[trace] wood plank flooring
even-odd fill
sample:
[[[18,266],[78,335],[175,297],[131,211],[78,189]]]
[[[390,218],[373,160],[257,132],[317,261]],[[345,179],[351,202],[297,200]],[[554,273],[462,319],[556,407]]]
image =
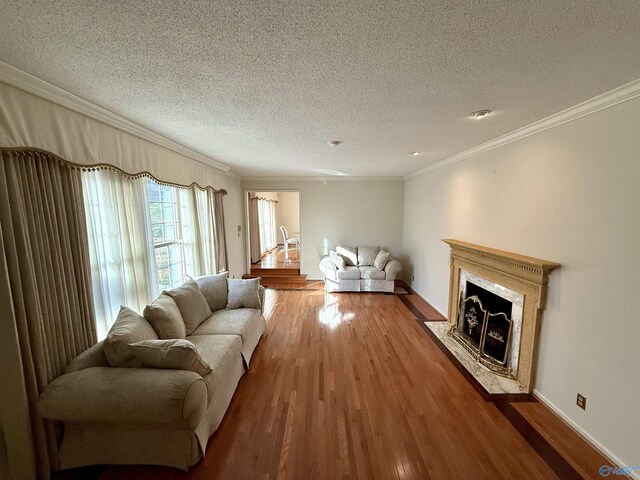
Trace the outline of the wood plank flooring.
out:
[[[299,251],[290,247],[287,253],[285,251],[282,245],[278,245],[275,249],[265,254],[258,264],[251,265],[263,269],[276,269],[283,268],[287,269],[294,268],[300,269]]]
[[[245,275],[241,278],[261,278],[261,284],[266,287],[287,288],[300,288],[305,286],[307,282],[306,278],[307,274],[301,275],[300,271],[299,252],[294,249],[289,249],[289,253],[287,257],[281,245],[265,255],[259,263],[251,265],[250,273]]]
[[[559,478],[495,405],[482,397],[422,330],[412,313],[397,296],[376,294],[327,294],[321,290],[271,290],[267,291],[268,331],[255,352],[250,369],[241,380],[230,407],[219,429],[210,439],[205,458],[187,473],[171,468],[141,466],[109,466],[102,473],[102,480],[131,479],[419,479],[551,479]]]

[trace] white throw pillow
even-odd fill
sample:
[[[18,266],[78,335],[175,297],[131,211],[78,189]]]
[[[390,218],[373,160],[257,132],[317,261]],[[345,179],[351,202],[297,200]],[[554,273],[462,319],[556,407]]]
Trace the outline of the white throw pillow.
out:
[[[133,343],[129,345],[131,353],[141,362],[143,367],[170,369],[187,370],[192,371],[204,376],[211,372],[212,368],[202,357],[194,344],[188,340],[182,339],[172,339],[170,340],[150,340]]]
[[[329,254],[331,260],[339,270],[345,270],[346,264],[344,257],[343,257],[335,251],[331,250]]]
[[[336,252],[342,256],[345,260],[346,266],[357,266],[358,260],[357,252],[357,248],[353,247],[346,247],[336,246]]]
[[[373,265],[378,269],[383,271],[385,267],[388,262],[388,261],[390,254],[386,250],[382,249],[378,252]]]
[[[119,313],[106,338],[103,344],[103,350],[109,364],[113,367],[140,367],[140,362],[135,359],[130,351],[129,344],[145,340],[153,340],[158,338],[153,328],[141,315],[130,308],[121,305]]]
[[[259,294],[260,278],[256,278],[252,279],[227,279],[228,287],[228,301],[226,309],[249,308],[261,309],[261,304]]]
[[[185,325],[186,335],[190,335],[204,320],[211,316],[212,312],[206,299],[200,290],[195,280],[189,279],[180,286],[172,290],[165,291],[176,303],[180,312]]]

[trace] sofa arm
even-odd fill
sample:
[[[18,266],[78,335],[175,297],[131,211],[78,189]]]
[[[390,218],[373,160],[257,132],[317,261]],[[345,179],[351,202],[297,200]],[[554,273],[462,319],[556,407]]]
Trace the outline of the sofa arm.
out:
[[[264,304],[266,288],[264,286],[260,285],[258,287],[258,293],[261,309],[264,313]]]
[[[319,268],[324,274],[330,278],[336,278],[336,273],[338,269],[334,262],[333,262],[327,254],[320,259]]]
[[[402,271],[402,266],[399,260],[391,257],[384,268],[386,280],[395,280],[400,272]]]
[[[128,422],[149,422],[154,423],[187,422],[191,428],[196,428],[203,416],[207,406],[207,388],[204,379],[195,372],[180,370],[141,368],[92,367],[58,377],[42,393],[38,402],[38,411],[44,418],[63,421]]]

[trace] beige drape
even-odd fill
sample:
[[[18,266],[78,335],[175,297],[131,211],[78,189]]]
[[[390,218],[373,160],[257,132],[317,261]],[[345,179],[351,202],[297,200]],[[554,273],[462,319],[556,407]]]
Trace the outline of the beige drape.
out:
[[[57,443],[60,433],[58,425],[44,420],[36,412],[36,403],[39,395],[48,384],[63,372],[70,360],[96,342],[96,332],[92,304],[90,270],[80,171],[68,167],[56,160],[55,156],[38,151],[16,151],[4,149],[0,151],[0,224],[13,316],[0,320],[14,323],[24,379],[24,388],[26,395],[38,478],[48,478],[50,470],[57,466]]]
[[[209,189],[208,194],[212,194],[213,209],[215,218],[215,236],[216,240],[215,244],[216,266],[218,272],[224,271],[228,271],[228,259],[225,224],[224,217],[223,199],[224,195],[221,191],[213,192]]]

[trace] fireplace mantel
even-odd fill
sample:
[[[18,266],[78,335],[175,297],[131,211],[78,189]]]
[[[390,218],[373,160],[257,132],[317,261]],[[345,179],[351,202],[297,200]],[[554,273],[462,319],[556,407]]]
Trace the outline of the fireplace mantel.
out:
[[[535,380],[535,371],[539,332],[542,314],[546,301],[546,295],[549,272],[561,265],[558,263],[518,254],[490,248],[452,239],[443,239],[451,248],[451,266],[448,318],[451,325],[456,323],[458,316],[458,296],[460,289],[460,274],[461,270],[475,274],[524,295],[522,330],[519,349],[519,366],[515,376],[522,388],[528,392],[532,391]]]

